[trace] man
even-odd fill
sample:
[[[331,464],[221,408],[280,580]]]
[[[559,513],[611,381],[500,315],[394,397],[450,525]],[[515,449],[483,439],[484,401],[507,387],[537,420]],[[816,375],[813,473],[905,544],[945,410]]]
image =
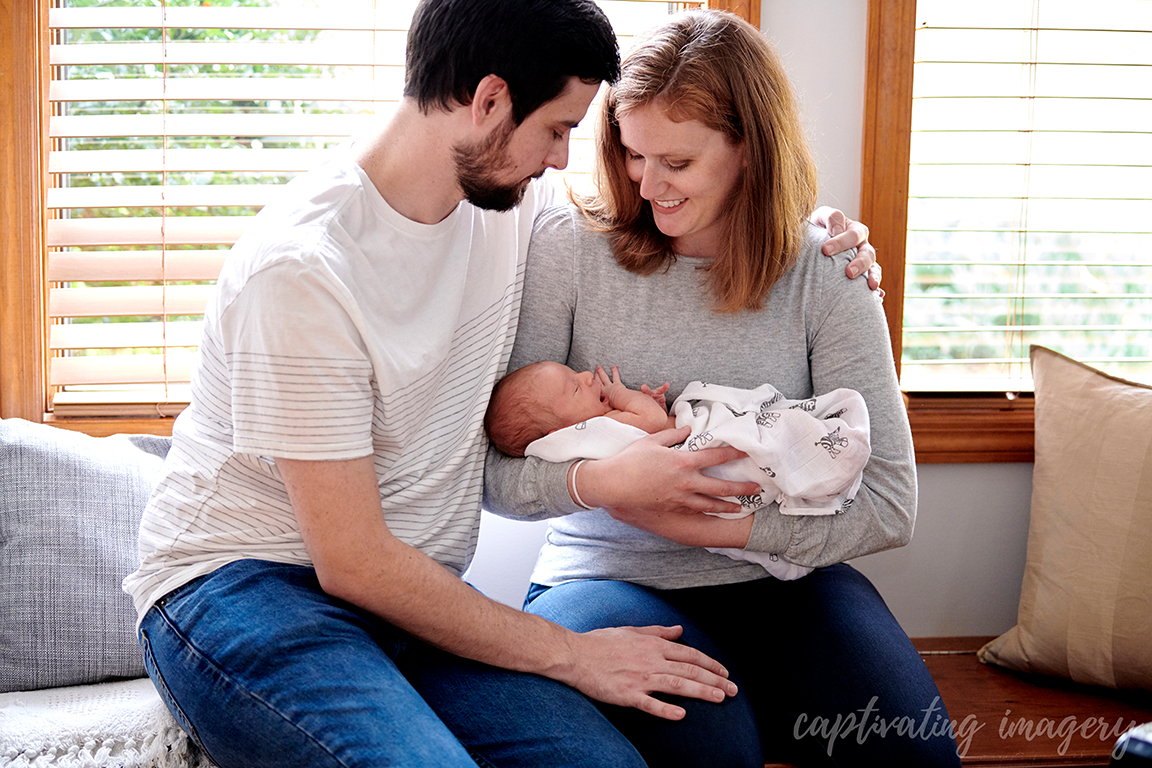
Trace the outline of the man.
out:
[[[139,633],[148,673],[179,722],[219,766],[370,765],[445,766],[643,765],[638,755],[584,696],[675,720],[684,710],[650,695],[663,692],[720,702],[737,691],[718,662],[675,641],[680,628],[625,628],[578,634],[489,600],[458,578],[472,556],[478,529],[484,447],[481,423],[491,386],[507,362],[513,339],[519,287],[533,217],[552,197],[533,177],[566,165],[568,133],[583,117],[601,81],[615,79],[620,65],[611,27],[591,0],[424,0],[415,13],[409,37],[405,95],[394,118],[342,158],[289,184],[282,202],[264,209],[230,255],[208,310],[191,405],[177,420],[164,476],[145,513],[140,535],[141,567],[124,581],[140,613]],[[734,458],[726,448],[702,456],[700,467]]]

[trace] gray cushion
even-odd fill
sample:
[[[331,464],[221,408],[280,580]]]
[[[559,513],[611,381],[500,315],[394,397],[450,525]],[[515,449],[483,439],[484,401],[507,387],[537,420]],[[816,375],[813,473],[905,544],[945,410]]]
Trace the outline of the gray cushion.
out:
[[[129,434],[100,438],[17,419],[0,420],[0,692],[80,684],[144,675],[141,654],[135,638],[135,614],[130,598],[121,590],[121,580],[137,566],[137,532],[142,511],[159,476],[169,438]]]

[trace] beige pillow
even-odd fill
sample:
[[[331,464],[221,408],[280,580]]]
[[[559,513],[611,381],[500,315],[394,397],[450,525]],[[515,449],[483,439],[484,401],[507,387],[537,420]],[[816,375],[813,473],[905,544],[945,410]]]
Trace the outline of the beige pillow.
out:
[[[1022,671],[1043,673],[1115,688],[1152,689],[1152,387],[1113,377],[1041,346],[1031,346],[1031,363],[1035,386],[1035,463],[1027,554],[1017,625],[979,650],[979,660]]]

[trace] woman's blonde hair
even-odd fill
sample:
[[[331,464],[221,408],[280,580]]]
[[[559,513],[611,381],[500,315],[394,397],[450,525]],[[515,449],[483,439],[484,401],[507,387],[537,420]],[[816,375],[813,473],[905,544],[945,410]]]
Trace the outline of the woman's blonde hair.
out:
[[[646,276],[675,259],[669,238],[658,230],[649,204],[641,198],[638,184],[627,175],[618,119],[631,109],[656,103],[672,121],[697,120],[744,147],[746,166],[734,192],[721,252],[709,263],[707,285],[718,312],[760,310],[773,284],[796,262],[805,239],[806,221],[816,204],[816,171],[799,118],[795,97],[778,56],[758,30],[738,17],[722,11],[683,12],[648,35],[624,58],[621,79],[606,93],[597,128],[597,195],[575,200],[597,229],[607,233],[616,259],[625,269]]]

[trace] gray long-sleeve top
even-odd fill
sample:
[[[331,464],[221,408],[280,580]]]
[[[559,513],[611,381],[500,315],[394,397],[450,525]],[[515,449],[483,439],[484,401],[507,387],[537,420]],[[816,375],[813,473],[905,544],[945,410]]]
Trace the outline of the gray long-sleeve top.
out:
[[[692,379],[750,389],[769,382],[790,399],[803,399],[841,387],[859,390],[870,409],[872,451],[855,504],[846,512],[832,516],[783,516],[775,504],[756,513],[747,549],[781,556],[797,564],[818,567],[906,544],[912,535],[916,503],[916,472],[910,431],[895,372],[881,300],[862,280],[848,280],[843,273],[849,256],[824,257],[819,250],[828,235],[821,228],[809,227],[807,246],[796,265],[774,286],[763,310],[726,315],[715,312],[702,288],[701,259],[680,257],[669,269],[646,277],[629,273],[615,263],[604,236],[588,230],[581,215],[567,206],[541,213],[532,238],[517,335],[508,370],[540,360],[555,360],[580,371],[616,365],[629,388],[670,382],[669,403]],[[661,588],[678,588],[740,582],[766,576],[761,566],[677,544],[619,522],[601,510],[583,511],[570,498],[565,481],[569,464],[551,464],[535,458],[509,458],[489,448],[485,474],[485,506],[501,516],[531,520],[550,518],[546,540],[532,577],[535,582],[552,585],[575,579],[610,578]]]

